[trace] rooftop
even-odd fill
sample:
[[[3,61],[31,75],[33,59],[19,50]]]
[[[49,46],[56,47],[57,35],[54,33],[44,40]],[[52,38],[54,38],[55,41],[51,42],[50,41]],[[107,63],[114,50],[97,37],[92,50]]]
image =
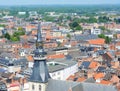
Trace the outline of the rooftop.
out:
[[[62,60],[56,59],[55,61],[55,59],[47,63],[48,65],[48,69],[50,73],[53,72],[60,70],[66,69],[67,68],[73,65],[77,64],[77,62],[73,61],[69,61],[65,59],[60,59]]]

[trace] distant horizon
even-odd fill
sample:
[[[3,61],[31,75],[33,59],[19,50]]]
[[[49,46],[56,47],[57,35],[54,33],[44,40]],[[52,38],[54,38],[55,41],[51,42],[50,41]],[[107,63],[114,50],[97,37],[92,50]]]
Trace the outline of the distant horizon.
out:
[[[27,4],[22,5],[18,4],[18,5],[17,4],[13,5],[0,5],[1,6],[40,6],[41,5],[42,6],[47,5],[48,6],[52,6],[53,5],[53,6],[57,5],[62,6],[67,5],[68,6],[72,5],[73,6],[78,6],[79,5],[84,6],[89,5],[87,6],[92,6],[92,5],[96,6],[99,5],[97,6],[102,5],[108,5],[108,6],[115,5],[120,5],[120,3],[116,4]],[[106,6],[106,7],[107,7],[107,6]]]
[[[59,0],[61,1],[55,0],[1,0],[0,6],[15,6],[20,5],[18,6],[32,5],[119,5],[120,4],[120,0]]]

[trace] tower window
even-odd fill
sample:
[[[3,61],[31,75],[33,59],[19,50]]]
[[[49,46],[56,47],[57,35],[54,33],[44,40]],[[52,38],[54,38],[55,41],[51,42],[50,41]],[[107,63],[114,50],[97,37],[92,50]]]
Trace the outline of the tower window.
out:
[[[39,91],[41,91],[41,85],[39,85]]]
[[[34,85],[32,85],[32,90],[34,90]]]

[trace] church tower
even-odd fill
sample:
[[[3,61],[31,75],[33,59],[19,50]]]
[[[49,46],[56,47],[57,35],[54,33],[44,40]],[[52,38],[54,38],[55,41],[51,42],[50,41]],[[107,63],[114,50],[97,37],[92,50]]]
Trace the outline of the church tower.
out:
[[[38,26],[37,35],[36,46],[36,50],[35,48],[33,59],[34,57],[34,62],[32,76],[31,74],[29,84],[30,88],[29,86],[29,91],[45,91],[46,90],[46,86],[49,78],[50,78],[50,76],[48,72],[48,68],[47,67],[45,54],[46,54],[44,51],[42,38],[41,31],[41,24],[39,21]]]

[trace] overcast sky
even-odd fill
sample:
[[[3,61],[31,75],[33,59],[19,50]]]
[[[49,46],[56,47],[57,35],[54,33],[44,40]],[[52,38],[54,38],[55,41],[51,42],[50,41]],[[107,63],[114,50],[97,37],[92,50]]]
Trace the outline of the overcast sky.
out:
[[[0,0],[0,5],[35,5],[38,4],[36,5],[43,4],[120,4],[120,0]]]

